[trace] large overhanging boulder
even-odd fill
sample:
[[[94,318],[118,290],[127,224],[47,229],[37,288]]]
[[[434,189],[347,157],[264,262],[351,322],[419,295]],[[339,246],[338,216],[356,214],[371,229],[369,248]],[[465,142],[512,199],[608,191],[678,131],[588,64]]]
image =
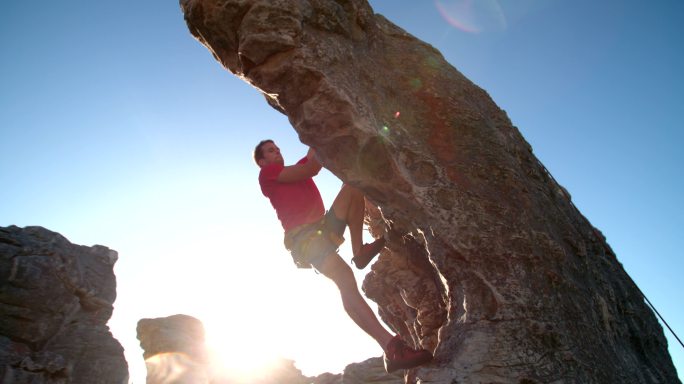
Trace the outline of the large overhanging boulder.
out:
[[[480,89],[444,60],[440,53],[374,12],[365,0],[180,0],[189,29],[223,66],[261,91],[270,105],[287,115],[302,142],[315,148],[324,166],[347,183],[362,189],[375,206],[374,227],[387,227],[388,247],[363,283],[367,295],[378,302],[383,320],[406,338],[436,351],[435,363],[411,372],[408,380],[441,383],[543,383],[554,382],[603,383],[679,383],[661,327],[602,236],[574,206],[567,191],[556,183],[504,112]]]

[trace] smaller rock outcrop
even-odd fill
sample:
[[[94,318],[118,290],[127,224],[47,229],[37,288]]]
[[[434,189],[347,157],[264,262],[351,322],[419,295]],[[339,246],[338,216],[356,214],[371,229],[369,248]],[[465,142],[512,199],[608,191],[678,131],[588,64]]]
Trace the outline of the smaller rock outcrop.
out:
[[[118,256],[116,252],[104,246],[87,247],[73,244],[59,234],[40,227],[0,227],[0,338],[0,383],[56,384],[60,383],[125,384],[128,380],[128,368],[121,345],[111,334],[106,324],[112,314],[116,291],[116,283],[113,268]]]
[[[178,383],[210,383],[211,375],[205,343],[205,334],[203,325],[200,320],[190,316],[180,314],[162,318],[142,319],[137,324],[137,337],[143,350],[147,371],[147,384]]]

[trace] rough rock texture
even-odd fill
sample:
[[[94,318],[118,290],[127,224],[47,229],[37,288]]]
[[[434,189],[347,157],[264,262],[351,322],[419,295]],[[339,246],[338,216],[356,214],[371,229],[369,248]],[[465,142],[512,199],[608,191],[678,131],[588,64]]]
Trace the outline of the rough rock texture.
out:
[[[201,321],[191,316],[179,314],[167,317],[151,319],[141,319],[138,323],[136,331],[138,339],[144,352],[144,358],[147,359],[151,357],[162,353],[175,352],[183,353],[190,356],[199,362],[207,362],[207,354],[205,344],[205,334],[203,325]]]
[[[147,371],[147,384],[180,383],[209,383],[211,379],[211,372],[205,344],[204,326],[199,319],[185,315],[175,315],[164,318],[142,319],[137,324],[137,337],[143,350]]]
[[[340,384],[364,384],[368,383],[379,384],[400,384],[404,383],[404,375],[402,371],[397,371],[391,374],[385,372],[383,361],[381,357],[375,357],[359,363],[354,363],[347,366],[341,376]]]
[[[315,148],[324,166],[346,182],[360,188],[379,209],[375,219],[386,222],[389,245],[364,282],[366,293],[380,304],[382,318],[405,337],[436,352],[436,362],[410,373],[409,381],[445,383],[679,383],[661,327],[603,237],[575,208],[567,191],[555,182],[503,111],[497,107],[488,95],[447,63],[436,49],[418,40],[373,11],[365,0],[180,0],[190,32],[205,45],[223,66],[260,90],[269,104],[287,115],[302,142]]]
[[[76,383],[99,384],[110,383],[125,384],[128,380],[128,368],[121,345],[112,336],[106,324],[112,314],[116,283],[113,268],[118,256],[116,252],[102,246],[85,247],[73,244],[59,234],[40,227],[11,227],[0,227],[0,359],[0,383],[28,383],[37,384]]]

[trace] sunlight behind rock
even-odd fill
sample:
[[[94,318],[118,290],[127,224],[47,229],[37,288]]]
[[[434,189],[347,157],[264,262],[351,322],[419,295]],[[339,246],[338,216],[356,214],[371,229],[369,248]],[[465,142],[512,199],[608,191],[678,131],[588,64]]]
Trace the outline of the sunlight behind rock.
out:
[[[248,351],[224,348],[210,353],[212,365],[212,377],[221,379],[225,378],[229,378],[231,383],[236,383],[245,384],[257,382],[260,378],[269,376],[274,370],[280,359],[273,357],[261,356],[257,350]]]
[[[164,353],[155,355],[145,360],[147,371],[147,383],[191,383],[196,384],[209,383],[210,379],[207,373],[206,366],[197,362],[185,354],[175,352],[171,353]]]

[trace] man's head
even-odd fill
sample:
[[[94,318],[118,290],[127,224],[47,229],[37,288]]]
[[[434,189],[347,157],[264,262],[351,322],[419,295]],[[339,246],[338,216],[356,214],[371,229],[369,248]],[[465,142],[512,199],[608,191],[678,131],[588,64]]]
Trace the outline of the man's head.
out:
[[[273,140],[267,139],[268,140],[263,140],[255,147],[254,154],[254,159],[257,164],[260,168],[270,164],[284,164],[284,159],[280,153],[280,149],[276,146]]]

